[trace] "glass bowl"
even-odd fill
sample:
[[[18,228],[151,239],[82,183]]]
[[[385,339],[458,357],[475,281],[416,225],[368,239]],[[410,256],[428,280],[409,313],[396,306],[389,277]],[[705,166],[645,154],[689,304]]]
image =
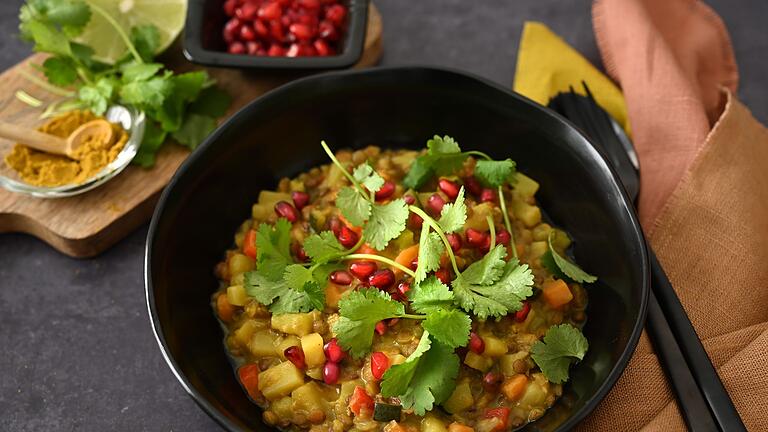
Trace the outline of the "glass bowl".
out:
[[[0,140],[0,186],[10,191],[40,198],[54,198],[67,197],[80,194],[95,188],[109,180],[125,169],[137,153],[144,134],[145,118],[144,112],[118,105],[114,105],[109,108],[104,116],[110,122],[120,124],[129,134],[129,138],[124,147],[116,158],[95,175],[81,183],[50,187],[31,185],[23,181],[17,173],[5,164],[3,159],[11,150],[16,143],[6,140]]]

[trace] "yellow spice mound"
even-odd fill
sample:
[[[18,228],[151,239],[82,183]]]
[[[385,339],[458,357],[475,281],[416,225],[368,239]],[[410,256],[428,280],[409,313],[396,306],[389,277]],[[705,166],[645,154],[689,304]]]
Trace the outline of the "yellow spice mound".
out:
[[[32,149],[22,144],[16,144],[11,152],[5,156],[5,163],[19,174],[22,180],[31,185],[50,187],[82,183],[95,175],[116,158],[128,140],[128,133],[117,124],[112,124],[113,130],[112,139],[108,141],[95,137],[82,144],[77,150],[77,161],[64,156],[47,153]],[[60,137],[66,138],[80,126],[99,117],[89,111],[77,111],[71,111],[54,118],[37,129],[43,132]]]

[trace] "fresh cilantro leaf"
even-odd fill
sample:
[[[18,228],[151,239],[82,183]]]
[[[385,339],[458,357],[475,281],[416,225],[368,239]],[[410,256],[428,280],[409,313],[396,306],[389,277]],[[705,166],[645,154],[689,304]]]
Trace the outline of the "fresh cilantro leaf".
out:
[[[129,83],[135,81],[140,81],[149,79],[162,69],[163,65],[159,63],[139,63],[132,61],[121,65],[122,81],[125,83]]]
[[[213,118],[196,114],[189,114],[178,130],[172,133],[173,138],[180,143],[194,150],[194,149],[211,134],[216,127],[216,120]]]
[[[313,272],[308,268],[300,264],[290,264],[285,269],[283,278],[288,286],[288,287],[297,291],[304,291],[307,284],[314,283]]]
[[[324,307],[324,293],[316,284],[308,285],[309,289],[304,292],[288,289],[270,306],[270,310],[273,314],[277,315],[289,313],[293,313],[308,312],[314,309],[322,310]]]
[[[429,272],[436,270],[440,267],[440,260],[441,256],[446,249],[439,235],[435,232],[430,232],[429,228],[425,225],[422,229],[420,237],[418,256],[418,265],[416,271],[415,280],[417,283],[423,281]]]
[[[292,258],[290,254],[290,233],[291,225],[285,218],[279,218],[274,226],[263,223],[258,228],[256,237],[257,249],[257,268],[260,274],[273,281],[281,280],[283,278],[285,267],[292,263]]]
[[[436,309],[428,314],[426,319],[422,324],[423,328],[429,332],[433,338],[451,348],[455,348],[467,345],[471,328],[471,320],[469,316],[461,310],[455,309],[450,310],[442,309]]]
[[[462,273],[462,277],[468,282],[472,284],[483,285],[489,285],[499,279],[503,272],[507,261],[503,260],[506,256],[506,249],[503,245],[497,244],[494,248],[487,253],[483,258],[469,265]]]
[[[432,161],[424,155],[415,159],[408,170],[406,175],[403,180],[403,183],[406,188],[415,189],[420,187],[430,179],[434,174],[431,165],[432,165]]]
[[[26,22],[22,21],[21,28],[23,34],[35,43],[34,50],[38,52],[43,52],[66,57],[71,56],[71,49],[69,41],[63,33],[54,27],[48,25],[43,22],[36,19],[32,19]]]
[[[436,135],[427,142],[428,152],[418,157],[411,166],[403,181],[404,185],[408,188],[417,189],[423,185],[427,180],[434,175],[449,175],[460,169],[466,159],[466,155],[462,153],[456,141],[452,138],[448,136],[442,137]]]
[[[355,188],[349,187],[344,187],[337,192],[336,205],[340,210],[345,218],[354,226],[362,226],[371,215],[372,204],[364,198]]]
[[[430,154],[434,155],[441,154],[452,154],[461,153],[461,150],[458,144],[452,137],[448,136],[441,137],[436,134],[432,139],[428,140],[427,145],[428,150]]]
[[[356,167],[353,172],[353,177],[356,181],[364,186],[372,193],[377,192],[385,182],[383,178],[377,173],[374,170],[367,162]]]
[[[552,273],[560,279],[567,279],[579,283],[592,283],[596,281],[597,277],[587,273],[575,264],[567,260],[556,252],[552,244],[553,231],[551,232],[548,241],[548,250],[541,258],[541,263]]]
[[[458,374],[459,366],[459,359],[451,348],[433,339],[430,349],[420,356],[417,366],[406,392],[399,397],[404,409],[412,408],[417,415],[423,415],[435,405],[444,402],[451,394],[455,386],[455,380]]]
[[[45,13],[45,18],[52,23],[60,26],[68,37],[75,37],[79,35],[89,21],[91,16],[91,12],[89,7],[85,2],[77,0],[56,0],[46,2],[48,7]]]
[[[84,102],[91,111],[98,115],[104,114],[114,93],[115,81],[112,79],[104,77],[98,80],[96,83],[80,87],[78,95],[79,99]]]
[[[217,86],[211,86],[202,90],[195,101],[189,106],[189,112],[208,116],[216,118],[223,116],[226,112],[231,102],[231,98],[229,94]]]
[[[333,331],[336,335],[341,346],[346,349],[355,357],[361,357],[370,351],[375,327],[378,322],[385,319],[396,317],[404,313],[404,305],[394,300],[386,293],[377,289],[370,288],[351,292],[339,301],[339,310],[341,316],[334,326]]]
[[[196,99],[206,84],[210,80],[206,71],[194,71],[176,75],[172,77],[174,96],[186,102],[192,101]]]
[[[444,205],[441,211],[441,216],[438,222],[441,228],[447,233],[451,233],[460,230],[465,224],[467,216],[467,208],[464,199],[464,188],[462,185],[454,203],[449,203]]]
[[[163,102],[173,89],[171,82],[164,76],[156,76],[147,80],[137,81],[133,81],[122,86],[119,92],[122,102],[131,105],[156,109],[162,106]]]
[[[137,26],[131,27],[130,39],[142,59],[147,62],[151,62],[159,47],[160,39],[160,35],[156,26],[149,24],[147,25]]]
[[[167,133],[154,121],[146,121],[143,138],[137,153],[132,162],[146,168],[153,166],[155,162],[157,152],[165,140]]]
[[[77,80],[77,72],[73,63],[66,58],[60,57],[50,57],[43,62],[43,72],[50,83],[59,86],[67,86],[73,83]]]
[[[377,250],[383,250],[392,239],[396,238],[405,230],[409,212],[407,205],[401,197],[382,205],[373,205],[371,208],[371,216],[364,228],[363,232],[363,236],[366,242],[372,247]]]
[[[325,262],[337,256],[341,253],[345,251],[345,249],[339,242],[334,234],[330,231],[324,231],[320,233],[311,235],[305,239],[303,246],[306,253],[314,262]]]
[[[583,359],[588,349],[588,341],[578,329],[568,324],[549,327],[542,341],[537,341],[531,348],[531,357],[550,382],[561,383],[568,381],[568,372],[570,365],[576,361]]]
[[[244,274],[244,279],[246,292],[257,301],[262,304],[268,306],[272,304],[274,300],[280,296],[285,294],[289,289],[284,279],[272,280],[266,277],[260,271],[251,271]]]
[[[385,373],[382,378],[381,385],[381,395],[387,397],[397,397],[404,394],[408,391],[408,386],[412,379],[420,360],[421,356],[430,349],[432,343],[430,339],[428,331],[424,331],[418,345],[415,349],[406,359],[403,363],[396,365],[392,365]]]
[[[512,182],[514,179],[516,164],[510,159],[500,160],[502,161],[488,160],[478,160],[475,168],[474,175],[484,186],[496,188],[506,183]]]
[[[412,289],[407,293],[414,311],[428,315],[433,312],[439,309],[448,309],[454,305],[454,297],[453,293],[448,287],[435,277],[431,276],[425,280],[414,285]]]

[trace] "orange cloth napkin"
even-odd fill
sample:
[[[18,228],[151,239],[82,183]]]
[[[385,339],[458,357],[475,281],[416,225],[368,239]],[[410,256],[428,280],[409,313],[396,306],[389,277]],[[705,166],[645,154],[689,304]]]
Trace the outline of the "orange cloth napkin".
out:
[[[697,0],[597,0],[593,6],[594,30],[606,70],[622,86],[641,166],[640,218],[654,248],[749,431],[768,431],[768,130],[753,118],[747,108],[733,96],[739,78],[728,34],[720,18],[707,6]],[[643,335],[637,350],[626,371],[598,409],[579,427],[583,431],[667,431],[686,430],[675,402],[647,336]]]

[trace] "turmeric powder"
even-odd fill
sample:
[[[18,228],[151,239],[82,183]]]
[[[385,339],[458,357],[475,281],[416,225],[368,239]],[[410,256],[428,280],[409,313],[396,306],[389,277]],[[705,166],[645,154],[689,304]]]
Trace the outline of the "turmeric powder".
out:
[[[84,142],[77,150],[76,161],[65,156],[52,154],[39,151],[17,143],[10,153],[5,156],[5,163],[19,174],[20,178],[25,182],[32,185],[50,187],[82,183],[95,175],[115,159],[125,145],[128,139],[128,134],[120,125],[112,124],[113,130],[112,139],[108,142],[98,137]],[[83,124],[98,118],[93,112],[76,110],[68,112],[56,117],[39,127],[40,131],[63,138],[67,137]]]

